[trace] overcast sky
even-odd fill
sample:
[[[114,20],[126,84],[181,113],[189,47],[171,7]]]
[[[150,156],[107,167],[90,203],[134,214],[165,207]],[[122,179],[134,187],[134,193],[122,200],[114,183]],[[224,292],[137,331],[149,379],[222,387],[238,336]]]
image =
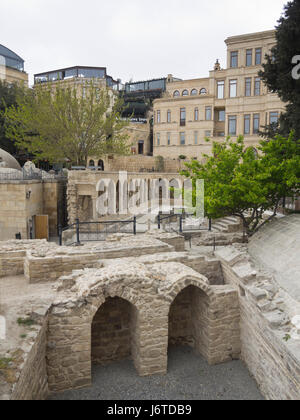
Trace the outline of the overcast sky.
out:
[[[180,78],[188,78],[207,77],[216,59],[220,58],[222,66],[225,66],[225,47],[224,40],[229,36],[273,29],[282,12],[286,0],[149,0],[8,0],[0,0],[0,43],[13,50],[25,60],[25,68],[32,82],[33,74],[76,65],[108,67],[108,74],[125,82],[131,79],[135,81],[165,76],[172,74]]]

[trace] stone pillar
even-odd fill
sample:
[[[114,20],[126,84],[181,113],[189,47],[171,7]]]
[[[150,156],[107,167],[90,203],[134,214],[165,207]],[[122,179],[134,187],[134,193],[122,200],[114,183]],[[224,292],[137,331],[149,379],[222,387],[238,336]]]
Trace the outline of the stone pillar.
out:
[[[219,364],[233,360],[239,360],[241,351],[240,332],[240,313],[238,291],[230,286],[213,286],[214,295],[210,297],[210,305],[207,311],[208,321],[206,332],[208,339],[206,349],[207,353],[206,357],[210,365],[214,365]]]
[[[154,301],[152,309],[148,313],[141,314],[134,319],[132,329],[134,332],[132,354],[135,366],[139,375],[141,376],[162,375],[167,373],[168,355],[168,308],[167,304],[163,305],[159,302]]]
[[[49,390],[53,392],[57,392],[91,386],[91,326],[89,318],[85,314],[83,310],[79,310],[76,317],[71,311],[61,308],[54,308],[53,313],[49,317],[48,345],[47,346],[47,366]]]

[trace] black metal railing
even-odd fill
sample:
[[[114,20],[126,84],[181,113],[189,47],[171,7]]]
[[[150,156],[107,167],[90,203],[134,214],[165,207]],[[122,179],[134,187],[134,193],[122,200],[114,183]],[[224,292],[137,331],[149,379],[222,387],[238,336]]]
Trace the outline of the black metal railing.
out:
[[[137,235],[137,219],[135,216],[132,220],[114,221],[88,222],[81,222],[77,218],[75,223],[63,228],[59,225],[59,246],[65,245],[70,246],[74,245],[77,246],[84,242],[94,242],[105,241],[107,237],[112,234],[123,233]]]
[[[198,231],[212,231],[212,220],[211,218],[205,221],[201,220],[198,225],[195,224],[191,225],[187,223],[187,217],[191,217],[194,215],[186,213],[182,214],[177,214],[163,215],[159,213],[157,219],[158,227],[159,231],[163,225],[164,230],[170,232],[175,232],[180,233]]]
[[[31,170],[25,169],[27,170],[23,169],[19,171],[12,171],[8,170],[7,172],[4,171],[0,173],[0,181],[16,181],[21,180],[19,181],[28,180],[55,180],[66,179],[66,176],[63,171],[56,172],[54,173],[50,173],[39,169]]]

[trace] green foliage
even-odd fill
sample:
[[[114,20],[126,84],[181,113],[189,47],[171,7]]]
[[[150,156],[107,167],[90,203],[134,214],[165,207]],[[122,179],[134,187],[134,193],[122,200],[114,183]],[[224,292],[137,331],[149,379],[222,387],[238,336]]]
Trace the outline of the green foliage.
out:
[[[17,105],[6,109],[5,113],[7,137],[16,141],[17,145],[33,154],[36,160],[48,160],[52,163],[63,163],[68,161],[74,164],[85,165],[89,156],[99,156],[110,153],[125,154],[128,150],[128,136],[123,129],[128,125],[128,121],[121,118],[123,103],[115,96],[113,92],[106,89],[99,89],[93,82],[85,84],[85,96],[82,89],[68,88],[59,84],[54,88],[39,86],[32,90],[28,90],[18,95],[17,100]]]
[[[292,132],[288,138],[278,136],[274,139],[260,142],[258,157],[252,148],[245,150],[244,140],[241,136],[235,141],[228,138],[223,143],[213,142],[213,156],[205,155],[206,162],[202,164],[197,161],[185,164],[187,168],[181,174],[192,180],[194,187],[197,180],[205,180],[205,195],[204,204],[206,216],[215,219],[233,215],[242,218],[246,233],[251,236],[263,225],[276,216],[281,200],[286,197],[291,197],[300,192],[300,141],[295,139]],[[272,210],[272,215],[264,221],[263,216],[267,210]],[[251,210],[249,217],[245,217],[245,212]],[[194,190],[194,200],[196,193]]]
[[[23,87],[16,84],[9,84],[6,82],[0,80],[0,147],[6,151],[11,154],[15,154],[17,150],[16,149],[14,142],[10,141],[10,140],[6,135],[5,122],[4,113],[7,108],[17,104],[17,97],[19,93],[23,88]]]
[[[274,131],[287,137],[292,129],[295,131],[296,138],[300,138],[300,121],[299,117],[300,111],[300,80],[295,80],[292,76],[292,71],[295,64],[291,63],[294,56],[300,55],[300,0],[294,0],[285,6],[283,16],[279,19],[276,31],[276,45],[272,50],[270,55],[266,56],[266,62],[263,66],[263,70],[259,75],[271,91],[277,93],[283,102],[288,103],[286,111],[281,117],[279,127],[267,127],[264,133],[265,137],[273,137]]]
[[[18,318],[17,322],[19,326],[31,327],[32,326],[36,324],[37,323],[33,320],[29,318],[24,319],[22,318]]]
[[[286,334],[283,338],[284,341],[289,342],[287,341],[291,340],[291,336],[288,334]]]
[[[0,370],[3,370],[8,368],[10,364],[13,360],[9,358],[0,358]]]

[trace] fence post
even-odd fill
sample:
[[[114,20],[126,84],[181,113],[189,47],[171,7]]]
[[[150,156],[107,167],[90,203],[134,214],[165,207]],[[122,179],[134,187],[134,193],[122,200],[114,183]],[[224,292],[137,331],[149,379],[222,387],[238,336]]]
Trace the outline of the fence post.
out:
[[[59,246],[62,246],[62,227],[61,223],[58,227],[59,241]]]
[[[135,236],[137,233],[137,218],[138,217],[134,216],[133,223],[133,232]]]
[[[179,230],[181,234],[183,231],[183,215],[180,215],[180,223]]]
[[[79,219],[76,219],[76,237],[77,245],[80,245],[80,224]]]
[[[209,218],[209,230],[211,233],[212,229],[212,220],[213,219]]]
[[[160,213],[158,213],[158,227],[159,231],[161,228],[161,222]]]

